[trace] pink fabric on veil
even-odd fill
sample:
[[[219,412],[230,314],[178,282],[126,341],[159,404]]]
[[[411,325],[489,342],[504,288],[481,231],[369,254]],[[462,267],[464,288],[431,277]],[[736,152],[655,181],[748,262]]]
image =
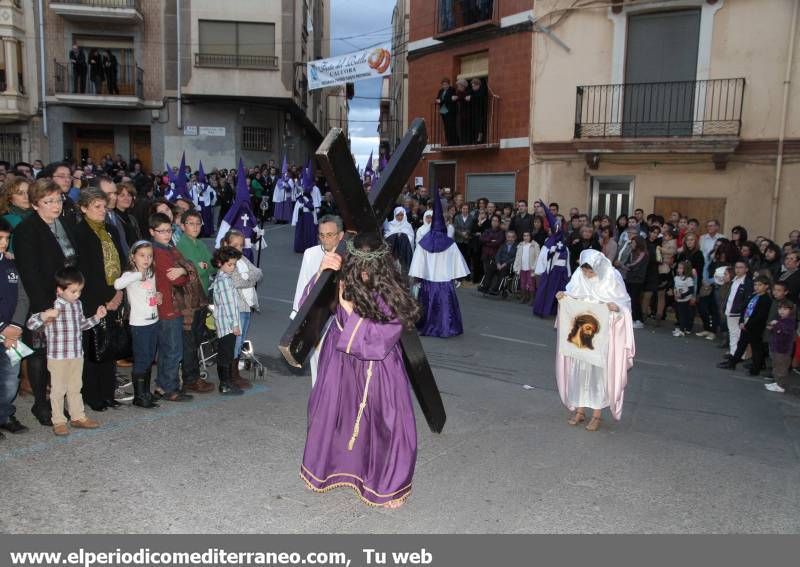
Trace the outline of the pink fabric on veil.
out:
[[[627,372],[632,367],[635,354],[635,346],[630,312],[624,311],[612,312],[610,316],[611,325],[606,370],[606,386],[608,399],[610,404],[609,408],[615,420],[621,420],[624,392],[627,382]],[[556,350],[556,380],[562,403],[572,411],[577,408],[568,406],[568,383],[567,376],[570,371],[571,359],[561,354],[560,349]]]

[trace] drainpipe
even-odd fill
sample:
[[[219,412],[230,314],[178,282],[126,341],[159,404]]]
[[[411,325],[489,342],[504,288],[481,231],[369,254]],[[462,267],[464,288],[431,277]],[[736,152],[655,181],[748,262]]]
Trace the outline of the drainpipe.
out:
[[[775,180],[772,200],[772,204],[770,228],[770,239],[775,239],[778,208],[784,151],[784,146],[791,80],[791,74],[793,62],[794,49],[797,26],[798,13],[800,6],[800,0],[795,0],[793,9],[785,75],[783,83],[783,98],[776,164]]]
[[[44,21],[43,0],[38,0],[38,20],[39,32],[40,54],[40,92],[42,108],[43,124],[43,137],[48,139],[47,105],[46,98],[46,75],[45,60]]]
[[[176,0],[177,43],[177,128],[182,131],[182,47],[181,4],[181,0]]]

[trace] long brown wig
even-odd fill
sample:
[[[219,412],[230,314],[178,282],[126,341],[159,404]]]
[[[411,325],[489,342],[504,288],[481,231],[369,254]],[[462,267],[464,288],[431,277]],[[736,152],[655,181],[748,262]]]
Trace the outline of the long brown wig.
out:
[[[362,317],[381,322],[387,322],[396,317],[408,329],[412,329],[421,314],[421,308],[403,284],[404,278],[397,268],[393,257],[380,234],[361,233],[352,240],[351,252],[344,261],[341,271],[341,279],[344,283],[343,299],[353,302],[355,311]],[[384,312],[376,299],[376,295],[383,299],[391,312],[390,315]]]

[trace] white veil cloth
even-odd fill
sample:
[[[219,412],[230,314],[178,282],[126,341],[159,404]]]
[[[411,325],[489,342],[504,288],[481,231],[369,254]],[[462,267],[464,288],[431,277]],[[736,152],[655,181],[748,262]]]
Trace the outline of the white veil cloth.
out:
[[[586,264],[590,265],[597,276],[588,279],[580,268],[575,271],[566,287],[565,294],[576,299],[599,303],[615,303],[621,311],[610,313],[609,343],[606,364],[604,371],[607,398],[612,415],[617,421],[621,418],[624,394],[628,370],[632,367],[635,354],[635,347],[631,311],[631,301],[621,276],[601,252],[594,250],[585,250],[580,255],[579,266]],[[568,388],[575,381],[568,379],[577,368],[575,359],[564,355],[557,348],[556,357],[556,379],[562,402],[571,410],[575,410],[568,401],[571,397]]]
[[[385,239],[394,234],[405,234],[409,240],[409,244],[413,250],[415,243],[415,234],[413,228],[407,219],[407,215],[405,209],[399,205],[393,212],[393,216],[391,221],[385,221],[383,226]],[[404,215],[402,221],[397,221],[396,216],[401,213]]]

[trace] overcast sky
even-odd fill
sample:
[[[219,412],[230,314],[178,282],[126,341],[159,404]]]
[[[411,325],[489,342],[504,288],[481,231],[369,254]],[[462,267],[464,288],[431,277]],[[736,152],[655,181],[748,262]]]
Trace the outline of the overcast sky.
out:
[[[395,3],[394,0],[332,0],[331,15],[332,54],[337,55],[360,50],[384,42],[391,42],[391,18]],[[350,101],[349,127],[352,149],[359,167],[364,168],[371,149],[377,157],[379,138],[377,131],[379,112],[379,103],[381,80],[377,78],[355,82],[355,97],[370,97],[372,100],[356,98]]]

